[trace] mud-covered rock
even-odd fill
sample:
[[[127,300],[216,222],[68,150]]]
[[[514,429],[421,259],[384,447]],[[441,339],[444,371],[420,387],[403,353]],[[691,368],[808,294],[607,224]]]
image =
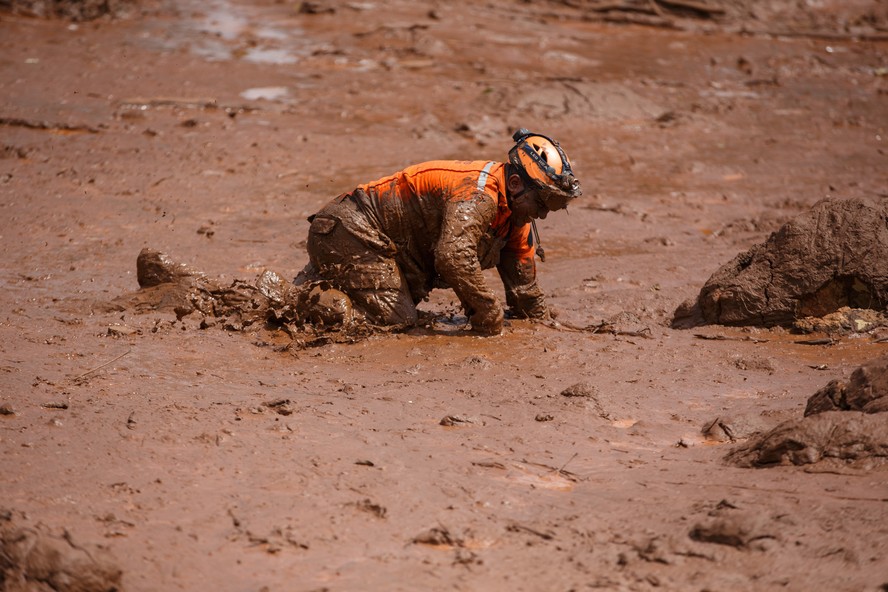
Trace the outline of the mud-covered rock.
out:
[[[862,411],[866,413],[888,412],[888,355],[866,363],[852,373],[848,382],[837,380],[832,381],[809,398],[805,412],[807,416],[829,411],[845,410]]]
[[[167,254],[148,248],[143,248],[137,257],[136,265],[138,285],[142,288],[147,288],[163,284],[187,282],[191,279],[195,279],[203,277],[201,273],[192,269],[186,264],[173,261]]]
[[[679,326],[707,323],[729,325],[788,326],[805,317],[822,317],[845,307],[883,311],[888,303],[888,201],[873,202],[865,199],[829,199],[820,201],[809,211],[788,222],[764,242],[739,255],[712,275],[704,285],[696,301],[684,304],[676,311],[673,324]]]
[[[846,411],[821,413],[782,423],[770,431],[748,442],[729,453],[725,458],[729,463],[742,467],[760,467],[780,465],[800,465],[811,464],[830,459],[851,463],[885,466],[888,462],[888,423],[884,415]]]
[[[68,531],[58,535],[42,524],[32,524],[18,512],[0,511],[0,589],[9,592],[25,592],[49,590],[57,592],[114,592],[121,589],[122,571],[98,547],[75,542]]]

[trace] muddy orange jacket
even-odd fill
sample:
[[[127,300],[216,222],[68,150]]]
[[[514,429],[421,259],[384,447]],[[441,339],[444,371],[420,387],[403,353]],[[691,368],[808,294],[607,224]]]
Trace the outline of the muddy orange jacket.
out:
[[[506,164],[489,161],[431,161],[411,166],[394,174],[360,186],[350,195],[372,227],[381,232],[394,243],[396,260],[404,273],[416,302],[424,298],[434,286],[444,284],[454,289],[467,310],[483,310],[499,305],[482,277],[481,270],[496,266],[506,289],[507,302],[521,313],[542,303],[542,294],[536,286],[535,249],[530,240],[530,224],[512,228],[506,192]]]

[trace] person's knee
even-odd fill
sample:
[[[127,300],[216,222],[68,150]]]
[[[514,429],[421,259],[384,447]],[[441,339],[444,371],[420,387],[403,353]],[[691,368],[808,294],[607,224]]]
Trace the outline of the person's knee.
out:
[[[317,327],[324,327],[328,328],[343,327],[350,325],[354,319],[354,312],[352,302],[348,295],[341,291],[331,287],[325,282],[314,285],[304,296],[304,300],[301,306],[303,310],[302,315],[306,321]]]

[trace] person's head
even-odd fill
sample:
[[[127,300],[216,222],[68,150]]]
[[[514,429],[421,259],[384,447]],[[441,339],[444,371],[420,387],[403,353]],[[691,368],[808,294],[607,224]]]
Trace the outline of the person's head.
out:
[[[549,211],[565,209],[570,202],[582,194],[579,181],[574,175],[568,158],[557,141],[541,134],[532,133],[522,127],[512,135],[516,143],[509,153],[509,161],[512,166],[507,182],[513,213],[518,223],[523,224],[534,218],[545,218]]]

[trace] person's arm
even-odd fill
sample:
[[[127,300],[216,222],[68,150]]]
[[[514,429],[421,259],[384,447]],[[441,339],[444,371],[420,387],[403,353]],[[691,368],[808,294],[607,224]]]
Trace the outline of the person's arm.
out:
[[[435,249],[435,267],[438,274],[453,289],[469,315],[473,330],[490,335],[500,334],[503,323],[503,309],[495,295],[489,288],[483,276],[477,253],[479,241],[492,222],[496,214],[496,203],[490,196],[479,193],[467,199],[447,202],[442,222],[441,234]]]
[[[545,297],[536,280],[536,270],[534,258],[535,250],[529,243],[530,224],[523,227],[512,229],[507,243],[501,252],[500,259],[497,269],[504,285],[506,299],[510,314],[517,318],[547,318],[551,315],[545,301]]]

